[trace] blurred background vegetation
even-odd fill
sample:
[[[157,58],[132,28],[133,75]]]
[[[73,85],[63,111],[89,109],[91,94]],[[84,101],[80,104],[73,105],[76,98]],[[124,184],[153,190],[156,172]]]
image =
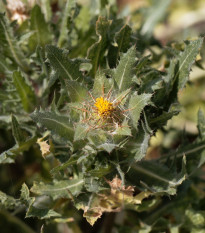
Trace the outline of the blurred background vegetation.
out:
[[[165,47],[167,43],[173,46],[181,46],[180,44],[183,40],[194,38],[199,35],[204,36],[205,28],[205,1],[203,0],[144,0],[113,0],[119,8],[119,17],[125,17],[132,25],[134,31],[141,28],[141,32],[147,35],[148,42],[153,35]],[[185,130],[190,136],[190,140],[197,135],[197,113],[200,108],[205,112],[205,73],[203,69],[205,61],[203,57],[205,53],[205,48],[203,45],[202,52],[202,57],[198,57],[199,62],[198,67],[194,67],[191,73],[189,84],[178,95],[181,106],[181,113],[173,118],[166,127],[169,131],[168,134],[160,130],[151,140],[146,159],[151,159],[161,157],[160,150],[161,147],[168,148],[176,146],[182,140]],[[41,232],[74,233],[87,232],[97,232],[98,225],[101,224],[101,220],[92,229],[82,217],[82,213],[72,209],[71,215],[79,221],[79,225],[74,222],[68,225],[64,223],[48,224],[42,229],[43,221],[35,219],[24,219],[25,213],[20,210],[16,210],[17,212],[10,214],[0,209],[0,233]],[[37,151],[28,151],[28,156],[19,157],[14,164],[1,165],[0,170],[0,186],[2,191],[12,196],[18,197],[21,186],[25,179],[28,184],[32,184],[33,180],[37,180],[41,177],[49,177],[49,171],[47,162],[42,160],[40,155],[36,157]],[[10,9],[5,5],[6,1],[2,0],[0,3],[0,10],[7,12],[8,16],[16,20],[20,20],[29,15],[29,11],[35,3],[42,5],[46,2],[43,0],[21,0],[26,7],[25,12],[14,12],[12,9],[12,3]],[[2,135],[0,131],[0,150],[5,150],[14,144],[13,140],[10,136],[10,133]],[[96,0],[78,0],[79,4],[85,5],[91,11],[97,15],[100,1]],[[155,65],[159,69],[163,69],[167,61],[158,47],[153,46],[151,48],[155,55],[160,57]],[[60,10],[64,4],[65,0],[51,0],[53,11]],[[21,1],[19,0],[7,0],[7,4]],[[200,194],[204,199],[204,191]],[[39,150],[39,148],[34,148],[31,150]],[[202,172],[201,177],[205,176]]]

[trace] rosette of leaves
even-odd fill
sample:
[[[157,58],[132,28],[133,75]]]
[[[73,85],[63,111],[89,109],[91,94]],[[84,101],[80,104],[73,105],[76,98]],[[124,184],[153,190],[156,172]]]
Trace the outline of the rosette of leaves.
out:
[[[25,184],[22,186],[21,195],[15,205],[15,199],[1,192],[1,205],[8,209],[23,206],[27,209],[26,217],[37,217],[41,219],[53,219],[57,222],[70,222],[68,207],[74,206],[78,209],[83,209],[85,218],[92,224],[106,212],[116,212],[124,209],[138,212],[156,210],[159,204],[163,206],[165,196],[177,194],[177,188],[186,178],[185,159],[180,155],[177,161],[176,170],[168,164],[174,164],[174,155],[170,155],[172,163],[168,160],[150,161],[144,161],[150,138],[160,129],[179,111],[174,107],[177,103],[177,92],[186,86],[191,68],[199,52],[203,39],[199,38],[185,42],[183,49],[175,49],[171,48],[163,49],[159,57],[166,56],[166,66],[161,70],[153,68],[155,63],[159,61],[151,51],[149,56],[145,56],[144,51],[150,48],[140,47],[136,37],[140,32],[133,32],[130,26],[125,24],[123,20],[117,19],[115,10],[111,7],[109,14],[101,11],[102,16],[90,15],[87,20],[90,26],[87,30],[78,23],[86,9],[77,5],[74,1],[67,1],[63,15],[56,24],[50,22],[49,7],[42,13],[40,7],[36,5],[32,10],[30,19],[16,31],[11,27],[3,14],[0,15],[0,35],[1,41],[0,70],[3,77],[2,86],[5,90],[0,94],[2,114],[0,121],[2,130],[12,132],[16,145],[0,154],[0,163],[14,163],[19,156],[29,150],[34,150],[33,157],[41,155],[36,141],[40,145],[47,164],[48,181],[34,181],[30,190]],[[192,151],[196,149],[201,152],[205,148],[200,146],[203,142],[204,127],[203,127],[204,115],[199,113],[199,129],[201,137],[187,150]],[[142,219],[150,228],[157,218],[152,217]],[[14,36],[14,32],[20,39],[19,43]],[[204,162],[202,156],[200,165]],[[96,27],[92,22],[96,20]],[[8,204],[10,199],[12,205]]]

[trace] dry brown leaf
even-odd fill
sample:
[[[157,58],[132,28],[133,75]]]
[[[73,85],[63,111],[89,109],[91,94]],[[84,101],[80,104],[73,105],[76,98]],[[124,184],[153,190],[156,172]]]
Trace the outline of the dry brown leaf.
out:
[[[43,138],[39,138],[37,141],[38,145],[39,143],[40,148],[43,158],[46,158],[44,156],[48,155],[50,152],[50,146],[47,142],[47,140],[45,141],[43,141]]]
[[[93,226],[97,219],[101,217],[104,212],[118,212],[123,208],[121,207],[126,207],[126,204],[141,204],[142,200],[147,197],[151,195],[151,192],[147,191],[144,191],[135,196],[134,195],[134,187],[132,186],[124,187],[126,186],[122,185],[122,180],[120,180],[117,176],[111,181],[107,181],[111,188],[111,189],[112,190],[103,192],[104,193],[97,194],[93,197],[91,203],[90,201],[89,206],[79,206],[79,209],[83,209],[84,211],[84,215],[83,215],[86,219]]]

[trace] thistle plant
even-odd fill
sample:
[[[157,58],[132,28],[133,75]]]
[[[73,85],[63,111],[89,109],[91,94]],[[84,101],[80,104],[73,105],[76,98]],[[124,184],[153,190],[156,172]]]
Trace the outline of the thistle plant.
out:
[[[153,40],[150,31],[144,34],[143,26],[137,30],[132,30],[133,20],[118,19],[116,7],[109,1],[101,1],[99,8],[100,15],[90,12],[87,6],[77,4],[75,0],[68,0],[65,4],[55,3],[59,7],[52,11],[52,1],[40,1],[39,5],[33,6],[24,22],[11,23],[4,12],[0,14],[0,66],[1,88],[0,119],[2,152],[0,156],[1,167],[13,164],[29,166],[28,170],[23,166],[21,181],[13,190],[0,192],[0,204],[3,209],[8,211],[23,211],[25,218],[41,219],[45,224],[43,232],[49,232],[51,224],[66,224],[75,232],[84,232],[76,230],[82,216],[92,225],[95,232],[106,231],[103,227],[95,228],[96,224],[109,218],[111,211],[117,216],[125,212],[121,223],[113,221],[109,231],[115,228],[117,232],[155,232],[172,230],[170,232],[192,232],[203,229],[204,211],[201,207],[202,199],[198,198],[198,202],[194,202],[193,197],[198,195],[200,188],[192,186],[192,181],[197,178],[192,175],[195,171],[199,171],[204,161],[204,126],[205,118],[201,109],[198,114],[198,129],[199,133],[189,145],[183,140],[178,149],[161,147],[161,156],[157,159],[146,157],[150,141],[161,130],[166,138],[170,131],[165,127],[168,121],[180,111],[177,93],[187,85],[192,65],[199,65],[198,58],[203,41],[202,37],[197,38],[163,48],[157,40]],[[194,223],[190,220],[195,213],[200,214],[201,218],[197,218],[198,223]],[[20,226],[23,232],[34,232],[22,223]],[[157,46],[160,52],[156,57],[151,46]],[[182,214],[177,217],[178,210]],[[52,232],[58,232],[56,227]],[[180,231],[173,231],[176,227]],[[86,27],[82,19],[87,23]]]

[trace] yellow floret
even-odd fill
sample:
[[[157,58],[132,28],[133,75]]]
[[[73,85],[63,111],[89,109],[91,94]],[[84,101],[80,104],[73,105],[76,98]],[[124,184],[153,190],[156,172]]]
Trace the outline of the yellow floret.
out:
[[[97,97],[95,104],[94,104],[97,109],[97,112],[99,116],[104,118],[106,117],[110,117],[114,109],[114,108],[113,104],[106,99],[102,97],[98,98]]]

